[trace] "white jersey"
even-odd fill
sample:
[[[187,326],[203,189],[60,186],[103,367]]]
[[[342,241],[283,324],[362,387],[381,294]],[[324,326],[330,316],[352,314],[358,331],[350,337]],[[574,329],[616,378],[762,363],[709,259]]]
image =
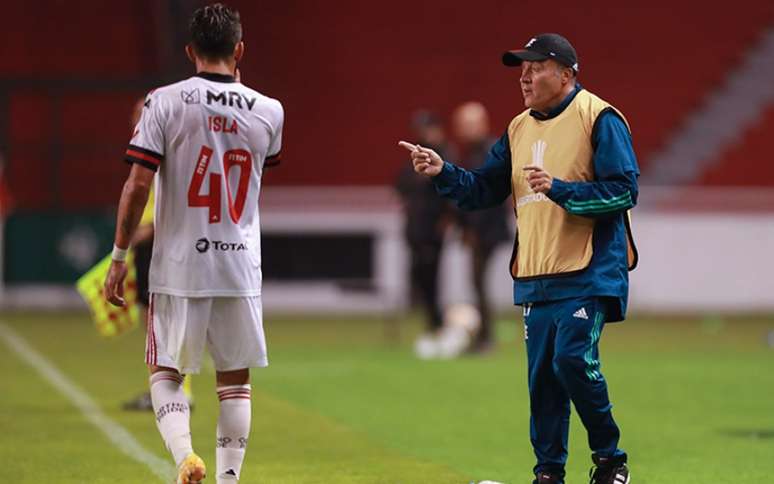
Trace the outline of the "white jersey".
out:
[[[261,255],[258,202],[263,169],[279,161],[283,120],[283,106],[276,100],[265,96],[224,75],[201,73],[194,77],[156,90],[148,94],[142,114],[127,151],[126,160],[157,171],[155,197],[155,233],[149,283],[150,292],[188,297],[259,296],[261,289]]]

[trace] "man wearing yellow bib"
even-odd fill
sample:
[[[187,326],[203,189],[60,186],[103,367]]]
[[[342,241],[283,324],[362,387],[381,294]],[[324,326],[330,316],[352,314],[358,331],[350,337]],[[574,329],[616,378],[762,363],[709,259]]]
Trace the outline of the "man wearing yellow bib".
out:
[[[618,447],[620,431],[612,416],[606,381],[600,370],[598,343],[604,323],[624,320],[628,296],[628,271],[634,268],[637,257],[630,228],[628,211],[637,203],[639,173],[627,121],[618,109],[582,88],[577,79],[579,69],[576,51],[563,36],[543,33],[531,39],[523,49],[504,53],[503,64],[521,67],[520,85],[527,109],[513,119],[480,168],[467,170],[444,161],[430,149],[401,142],[410,152],[415,171],[431,176],[439,194],[454,200],[463,209],[481,209],[499,205],[511,195],[518,227],[510,269],[514,280],[514,304],[523,306],[531,415],[530,436],[537,462],[534,468],[535,484],[564,484],[570,412],[572,401],[587,431],[594,464],[591,474],[591,484],[628,484],[630,480],[626,453]]]

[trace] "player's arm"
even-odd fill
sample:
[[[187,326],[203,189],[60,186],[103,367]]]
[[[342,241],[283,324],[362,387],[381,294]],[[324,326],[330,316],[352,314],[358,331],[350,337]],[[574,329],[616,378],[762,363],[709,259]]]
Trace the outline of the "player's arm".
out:
[[[275,100],[270,106],[270,111],[272,122],[273,130],[269,148],[264,163],[264,168],[272,168],[280,165],[282,160],[282,135],[284,124],[284,109],[282,105],[279,101]]]
[[[472,210],[488,208],[502,204],[511,192],[511,157],[508,136],[506,132],[491,148],[484,163],[481,167],[471,170],[467,170],[451,163],[443,161],[436,152],[428,148],[404,142],[398,143],[411,152],[411,159],[416,172],[432,177],[433,182],[439,194],[444,197],[454,200],[459,207],[466,210]]]
[[[116,233],[115,238],[115,245],[123,250],[128,248],[138,226],[148,200],[155,172],[139,164],[133,164],[130,174],[124,185],[119,203]]]
[[[139,164],[133,164],[130,174],[123,188],[119,203],[113,258],[105,283],[105,296],[108,301],[117,306],[124,306],[125,302],[123,298],[123,284],[127,271],[126,265],[123,259],[138,226],[148,199],[155,173],[154,171]]]
[[[152,240],[154,233],[154,226],[153,224],[155,208],[153,189],[152,187],[149,194],[149,199],[145,206],[137,229],[130,244],[135,247],[141,244]]]
[[[123,188],[119,204],[118,215],[112,263],[105,281],[105,297],[111,303],[118,306],[124,306],[123,293],[123,283],[127,270],[124,261],[128,248],[136,231],[146,205],[154,176],[164,159],[165,138],[164,129],[168,116],[168,110],[164,108],[163,99],[158,95],[159,91],[154,91],[146,97],[139,122],[130,141],[124,160],[132,165],[130,174]]]
[[[595,180],[590,182],[570,182],[555,178],[539,167],[531,166],[525,168],[529,173],[527,179],[534,191],[544,193],[571,214],[594,218],[608,218],[627,211],[636,205],[638,196],[638,187],[637,178],[639,174],[630,136],[627,126],[613,110],[600,114],[593,137]]]

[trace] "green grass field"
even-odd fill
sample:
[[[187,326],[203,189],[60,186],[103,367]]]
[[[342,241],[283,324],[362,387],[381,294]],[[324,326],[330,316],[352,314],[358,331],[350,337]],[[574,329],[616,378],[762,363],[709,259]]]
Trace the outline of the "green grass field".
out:
[[[371,318],[320,319],[266,316],[271,367],[253,373],[253,426],[242,483],[464,483],[490,479],[512,484],[531,482],[532,454],[529,444],[525,359],[520,318],[515,311],[498,325],[499,349],[491,356],[421,363],[411,355],[411,342],[420,325],[415,318],[397,323]],[[766,343],[767,333],[774,328],[773,318],[689,319],[635,318],[624,324],[607,326],[602,339],[602,363],[623,435],[621,445],[629,452],[634,484],[774,482],[774,352]],[[0,339],[0,456],[6,481],[17,483],[130,483],[163,482],[148,467],[125,456],[80,410]],[[113,341],[99,339],[85,314],[4,314],[0,319],[99,404],[102,412],[122,426],[145,448],[162,459],[167,457],[151,415],[121,411],[120,403],[147,387],[142,359],[143,335],[138,331]],[[217,409],[211,366],[193,379],[197,406],[191,419],[195,447],[214,470],[214,428]],[[590,461],[584,429],[573,416],[567,483],[585,483]]]

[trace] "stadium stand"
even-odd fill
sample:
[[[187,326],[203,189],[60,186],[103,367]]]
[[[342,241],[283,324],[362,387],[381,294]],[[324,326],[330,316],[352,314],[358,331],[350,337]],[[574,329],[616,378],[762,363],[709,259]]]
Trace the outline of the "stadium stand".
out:
[[[505,126],[512,115],[522,109],[515,72],[504,71],[498,60],[503,49],[523,44],[533,33],[552,30],[562,32],[576,44],[580,54],[582,84],[619,106],[633,123],[635,144],[644,173],[650,156],[724,78],[752,42],[774,22],[774,4],[769,0],[741,0],[735,4],[732,23],[725,9],[711,9],[698,2],[632,5],[610,0],[597,1],[590,13],[588,4],[571,4],[547,17],[540,4],[492,1],[457,7],[444,2],[393,1],[387,5],[345,0],[339,5],[358,21],[340,23],[326,2],[289,1],[258,5],[247,1],[231,1],[249,19],[244,32],[251,58],[242,68],[246,81],[284,100],[287,116],[285,169],[271,174],[272,185],[389,185],[403,159],[393,142],[406,134],[405,116],[419,105],[447,113],[462,101],[477,98],[491,108],[495,126]],[[8,180],[19,209],[67,209],[114,206],[125,172],[118,164],[127,139],[127,116],[133,98],[162,81],[186,75],[189,71],[171,70],[157,45],[162,45],[166,27],[148,19],[159,5],[146,0],[135,2],[80,2],[77,22],[60,21],[76,14],[67,2],[18,2],[6,6],[5,42],[0,47],[6,65],[0,77],[0,151],[5,152]],[[747,165],[761,159],[766,127],[754,127],[722,162],[700,179],[707,184],[750,184],[750,180],[733,180],[720,175],[734,157],[745,157]],[[762,175],[757,183],[774,184],[770,168],[760,168]],[[181,45],[173,45],[172,54],[182,58]],[[40,8],[47,8],[47,16],[37,15]],[[353,163],[368,168],[353,171]],[[90,181],[88,190],[83,189],[85,177]]]
[[[772,156],[774,125],[774,105],[772,103],[764,115],[737,143],[730,145],[726,151],[720,155],[715,163],[705,172],[700,180],[700,184],[716,186],[774,186],[774,160]]]

